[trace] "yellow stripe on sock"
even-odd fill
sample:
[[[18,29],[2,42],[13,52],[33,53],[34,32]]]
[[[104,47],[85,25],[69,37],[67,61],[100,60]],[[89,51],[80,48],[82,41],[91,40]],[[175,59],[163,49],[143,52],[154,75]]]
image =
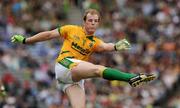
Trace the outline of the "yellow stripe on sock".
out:
[[[99,68],[100,72],[100,77],[103,77],[103,73],[104,71],[107,67],[102,66],[102,67]]]

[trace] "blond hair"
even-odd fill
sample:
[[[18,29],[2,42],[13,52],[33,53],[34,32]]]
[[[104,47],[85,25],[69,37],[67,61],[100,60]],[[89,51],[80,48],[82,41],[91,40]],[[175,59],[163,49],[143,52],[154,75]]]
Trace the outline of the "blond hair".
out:
[[[101,19],[100,13],[95,9],[87,9],[84,14],[83,16],[83,20],[86,21],[87,15],[89,13],[93,15],[98,15],[99,19],[98,17],[99,23]]]

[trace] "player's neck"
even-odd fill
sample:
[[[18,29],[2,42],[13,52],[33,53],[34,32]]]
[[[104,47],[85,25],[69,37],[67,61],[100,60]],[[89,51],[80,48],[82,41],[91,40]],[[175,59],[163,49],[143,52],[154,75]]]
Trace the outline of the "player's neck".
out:
[[[86,36],[90,36],[94,35],[94,32],[88,32],[84,26],[81,28],[83,29]]]

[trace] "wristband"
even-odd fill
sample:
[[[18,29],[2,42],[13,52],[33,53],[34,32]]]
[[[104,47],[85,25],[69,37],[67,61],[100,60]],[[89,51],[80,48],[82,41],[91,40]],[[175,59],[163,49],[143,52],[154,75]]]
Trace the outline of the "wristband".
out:
[[[26,38],[24,38],[22,43],[25,44],[26,44]]]
[[[117,50],[116,45],[114,45],[114,48],[116,52]]]

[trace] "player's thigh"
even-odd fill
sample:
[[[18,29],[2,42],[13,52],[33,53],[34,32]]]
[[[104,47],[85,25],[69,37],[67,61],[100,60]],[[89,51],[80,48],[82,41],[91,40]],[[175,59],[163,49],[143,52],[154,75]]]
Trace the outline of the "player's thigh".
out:
[[[73,84],[78,84],[83,90],[84,88],[84,80],[82,80],[74,82],[72,79],[71,70],[67,68],[59,63],[56,63],[55,66],[55,77],[57,81],[58,87],[62,90],[63,90],[64,93],[66,91],[64,90],[70,86],[75,85]]]
[[[105,67],[100,65],[96,65],[92,63],[84,61],[80,62],[79,63],[77,66],[73,67],[71,71],[72,71],[72,78],[75,82],[76,81],[83,79],[96,77],[100,77],[100,73],[101,75],[100,71],[104,69],[102,68],[106,68]]]
[[[65,91],[69,99],[72,106],[72,108],[85,108],[85,92],[78,84],[74,84],[74,85],[68,87]]]

